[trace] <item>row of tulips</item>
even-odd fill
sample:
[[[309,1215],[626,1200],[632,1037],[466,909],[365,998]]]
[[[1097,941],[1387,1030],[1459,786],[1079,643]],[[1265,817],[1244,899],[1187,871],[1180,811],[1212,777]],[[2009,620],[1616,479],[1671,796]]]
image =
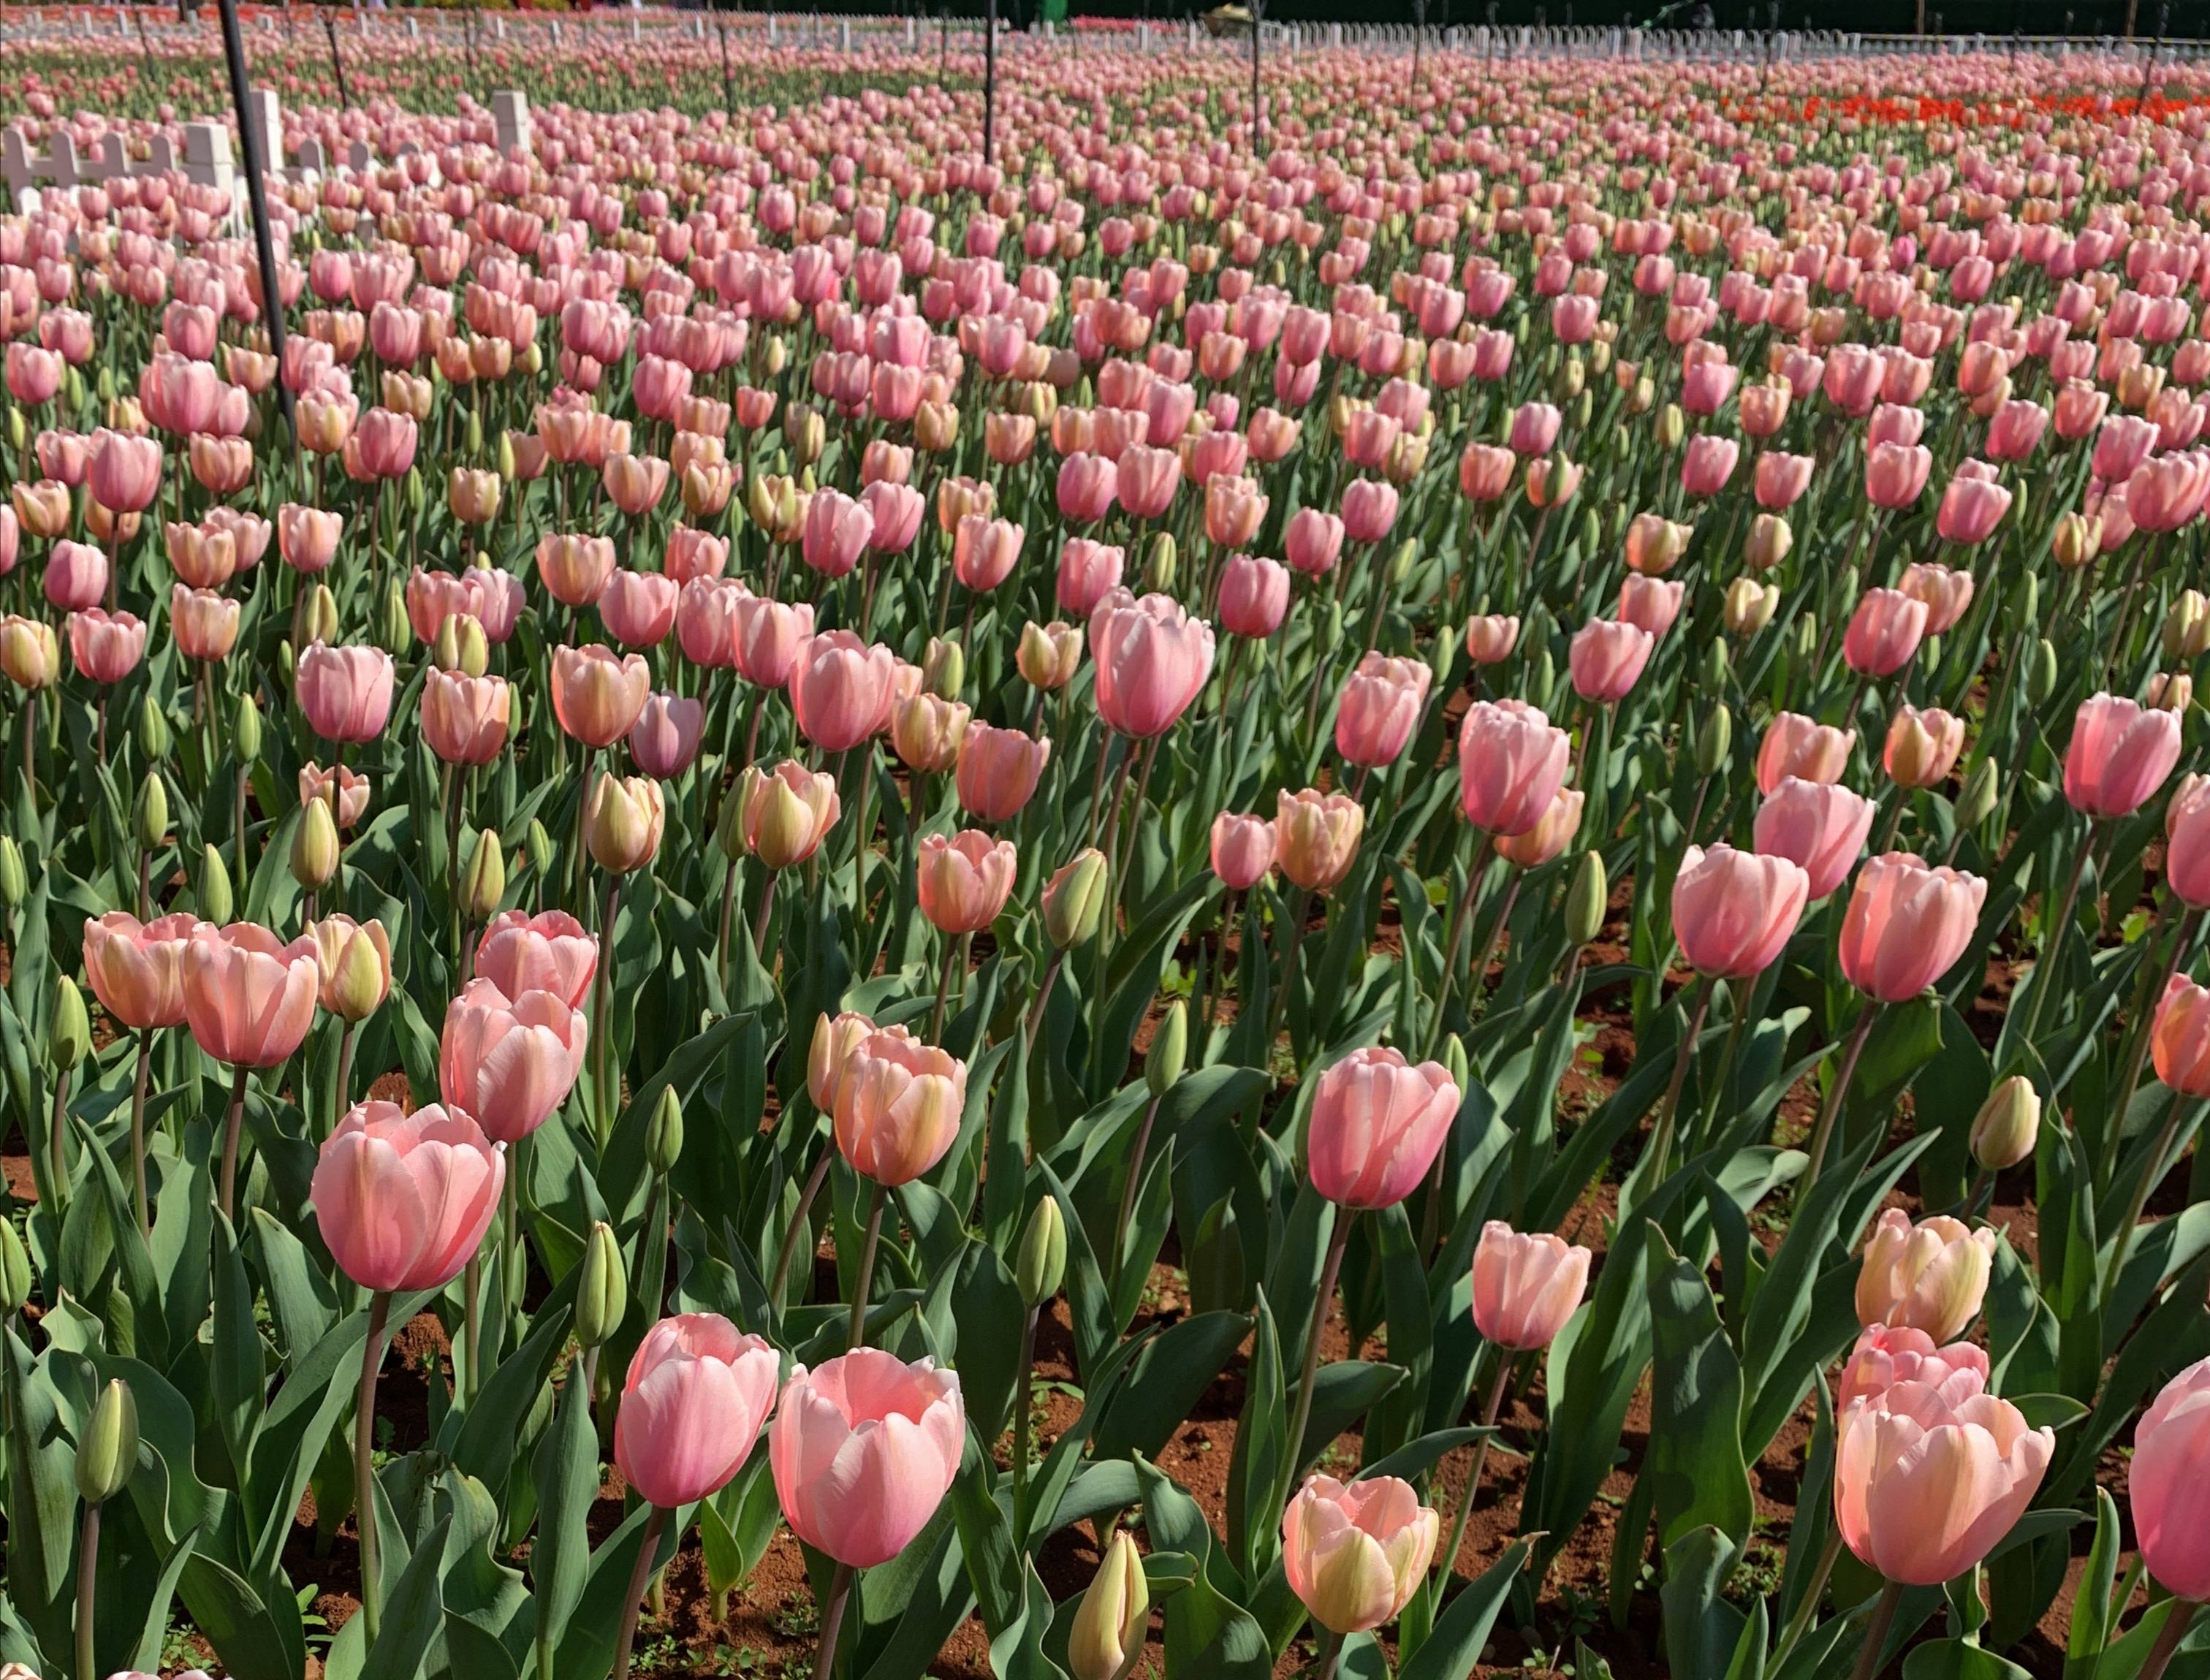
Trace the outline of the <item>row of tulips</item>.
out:
[[[375,141],[389,164],[269,184],[281,346],[222,190],[156,174],[49,194],[0,223],[9,498],[0,511],[0,656],[17,736],[0,830],[0,1059],[29,1181],[0,1232],[9,1548],[0,1657],[84,1677],[155,1666],[176,1620],[245,1679],[488,1672],[571,1680],[698,1665],[642,1639],[697,1579],[713,1623],[778,1547],[810,1576],[815,1675],[919,1676],[974,1617],[1007,1680],[1126,1680],[1156,1636],[1167,1672],[1466,1675],[1506,1645],[1591,1671],[1651,1627],[1676,1675],[2021,1673],[2067,1581],[2066,1661],[2150,1680],[2201,1661],[2210,1549],[2196,1397],[2210,1381],[2210,1175],[2192,1147],[2210,1087],[2210,802],[2193,692],[2210,638],[2202,593],[2210,118],[2183,66],[2145,100],[2128,62],[2070,56],[2051,79],[1994,56],[1795,67],[1422,63],[1326,51],[1287,60],[1258,130],[1241,62],[1011,49],[985,163],[980,97],[929,78],[702,114],[545,104],[531,152],[500,154],[488,113],[305,106],[300,131]],[[359,1609],[311,1653],[299,1550],[358,1558]],[[1202,1498],[1163,1467],[1191,1417],[1227,1399],[1226,1478]],[[1614,1498],[1604,1633],[1555,1586]],[[430,1347],[424,1417],[380,1403],[394,1343]],[[1760,1530],[1757,1484],[1801,1482],[1786,1544]],[[122,100],[79,138],[168,124]],[[1059,1344],[1073,1383],[1054,1412],[1038,1350]]]

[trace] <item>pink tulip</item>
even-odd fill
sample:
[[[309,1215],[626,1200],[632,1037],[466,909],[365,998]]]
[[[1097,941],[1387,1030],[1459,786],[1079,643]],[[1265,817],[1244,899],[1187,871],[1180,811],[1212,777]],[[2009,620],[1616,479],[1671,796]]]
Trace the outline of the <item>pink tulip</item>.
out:
[[[82,962],[86,976],[102,1007],[125,1027],[138,1031],[184,1025],[186,1018],[182,959],[192,935],[206,925],[190,914],[172,914],[143,924],[129,914],[117,911],[86,919],[82,936]]]
[[[2171,1614],[2180,1617],[2192,1604],[2210,1597],[2210,1508],[2199,1498],[2206,1464],[2210,1464],[2210,1359],[2185,1367],[2162,1389],[2137,1424],[2128,1477],[2130,1508],[2141,1558],[2157,1583],[2186,1603],[2173,1605]]]
[[[1352,1052],[1322,1073],[1313,1096],[1307,1139],[1307,1170],[1315,1190],[1340,1206],[1358,1209],[1383,1208],[1399,1203],[1424,1179],[1460,1106],[1461,1092],[1440,1062],[1411,1064],[1395,1048],[1368,1048]]]
[[[812,1369],[796,1364],[785,1384],[769,1433],[770,1464],[783,1516],[801,1541],[854,1569],[871,1568],[898,1556],[933,1518],[957,1471],[966,1447],[966,1420],[957,1375],[925,1358],[910,1365],[879,1349],[860,1347]]]
[[[800,551],[806,565],[825,577],[841,577],[850,573],[866,548],[873,530],[873,517],[864,504],[834,489],[816,490],[807,504]]]
[[[895,692],[895,659],[890,650],[879,644],[863,645],[850,631],[837,630],[812,637],[798,652],[788,680],[789,698],[800,731],[810,743],[824,753],[842,752],[872,738],[886,727]]]
[[[1380,542],[1387,537],[1394,525],[1399,507],[1399,496],[1395,486],[1384,481],[1360,479],[1352,481],[1344,491],[1340,511],[1344,535],[1350,541]]]
[[[1373,1629],[1398,1616],[1426,1577],[1440,1532],[1438,1512],[1422,1504],[1412,1485],[1395,1477],[1374,1476],[1345,1484],[1325,1474],[1313,1474],[1291,1500],[1282,1519],[1282,1566],[1292,1590],[1316,1622],[1337,1636]]]
[[[2067,799],[2077,809],[2095,819],[2130,815],[2163,785],[2176,764],[2181,746],[2181,722],[2176,714],[2159,709],[2144,708],[2130,699],[2099,692],[2080,704],[2065,756],[2064,784]]]
[[[1283,533],[1284,556],[1290,568],[1309,577],[1325,576],[1336,564],[1346,534],[1344,522],[1337,517],[1307,506],[1293,513]]]
[[[1946,867],[1930,867],[1912,854],[1891,852],[1869,861],[1860,872],[1843,922],[1839,953],[1844,974],[1856,988],[1886,1003],[1901,1003],[1923,993],[1959,961],[1974,934],[1987,885],[1979,877]]]
[[[1108,592],[1119,585],[1125,561],[1125,550],[1083,537],[1071,537],[1062,547],[1056,576],[1056,597],[1060,605],[1070,613],[1086,617]]]
[[[395,672],[392,656],[378,649],[359,646],[335,648],[317,641],[299,656],[295,679],[295,698],[311,729],[324,740],[359,743],[376,740],[386,725],[392,704]]]
[[[114,513],[140,512],[151,506],[159,488],[162,465],[162,451],[160,444],[151,438],[132,436],[103,428],[94,433],[86,481],[94,500]]]
[[[2165,873],[2166,885],[2181,901],[2195,909],[2210,909],[2210,783],[2197,776],[2184,777],[2166,806]]]
[[[438,1065],[441,1095],[447,1106],[472,1115],[493,1140],[511,1145],[537,1130],[564,1103],[582,1068],[589,1036],[583,1012],[549,991],[525,991],[510,998],[491,980],[479,975],[450,1005],[444,1019]]]
[[[2210,451],[2198,449],[2161,456],[2143,462],[2126,481],[2126,508],[2136,529],[2159,535],[2179,529],[2197,517],[2210,495]]]
[[[1644,630],[1654,638],[1662,637],[1677,619],[1685,597],[1684,583],[1631,572],[1622,579],[1617,616],[1619,621]]]
[[[1287,612],[1290,578],[1289,570],[1277,561],[1262,557],[1238,554],[1230,557],[1222,571],[1217,603],[1222,626],[1229,633],[1255,639],[1267,638],[1277,629]]]
[[[1551,1233],[1519,1233],[1501,1220],[1484,1223],[1474,1256],[1471,1275],[1473,1318],[1482,1336],[1498,1347],[1531,1351],[1549,1347],[1579,1307],[1585,1293],[1592,1252]]]
[[[2151,1030],[2152,1061],[2159,1079],[2168,1088],[2184,1097],[2210,1096],[2210,990],[2195,983],[2183,974],[2171,976],[2157,1007]]]
[[[1025,731],[969,722],[959,744],[954,778],[962,807],[987,822],[1003,823],[1017,814],[1032,797],[1050,755],[1050,740],[1031,738]]]
[[[1741,852],[1722,843],[1707,851],[1693,844],[1686,849],[1672,889],[1671,909],[1675,934],[1689,964],[1702,975],[1746,979],[1761,973],[1777,959],[1796,928],[1808,895],[1809,879],[1801,866],[1785,857]]]
[[[719,1314],[698,1312],[663,1319],[648,1332],[626,1371],[614,1433],[615,1461],[630,1489],[651,1506],[669,1510],[707,1498],[724,1487],[744,1465],[776,1399],[780,1357],[762,1337],[741,1333]]]
[[[1570,758],[1570,740],[1538,709],[1518,699],[1475,702],[1460,725],[1458,746],[1462,809],[1474,827],[1489,834],[1511,836],[1527,832],[1540,822],[1562,784]]]
[[[1760,795],[1769,796],[1783,780],[1791,776],[1809,781],[1832,783],[1844,772],[1856,742],[1856,732],[1823,725],[1801,714],[1783,711],[1774,716],[1761,740],[1756,762],[1756,781]]]
[[[1911,506],[1922,494],[1932,466],[1931,452],[1923,446],[1908,446],[1894,443],[1878,443],[1869,450],[1865,470],[1865,492],[1869,500],[1880,508],[1895,510]]]
[[[872,1033],[853,1048],[840,1073],[833,1118],[836,1146],[854,1169],[882,1185],[896,1187],[933,1169],[956,1139],[966,1099],[967,1065],[939,1048],[923,1044],[900,1027]]]
[[[125,679],[142,661],[148,627],[129,612],[110,614],[94,607],[69,615],[66,626],[73,664],[82,675],[96,683],[112,685]]]
[[[420,720],[425,740],[442,762],[481,766],[493,762],[506,742],[512,713],[512,694],[506,680],[495,676],[473,677],[432,668],[427,672],[420,698]]]
[[[1216,642],[1210,625],[1188,616],[1180,605],[1166,595],[1153,594],[1126,606],[1104,610],[1090,624],[1090,641],[1096,668],[1095,697],[1099,715],[1112,729],[1138,739],[1154,738],[1171,728],[1202,690],[1212,666]]]
[[[1971,547],[1986,540],[2011,506],[2012,492],[1991,480],[1965,476],[1961,470],[1945,489],[1937,513],[1937,532],[1944,541]]]
[[[1685,492],[1692,497],[1706,498],[1717,495],[1729,481],[1739,459],[1740,445],[1736,440],[1707,432],[1689,438],[1681,471],[1681,482]]]
[[[201,1049],[214,1059],[237,1067],[275,1067],[296,1051],[312,1023],[320,985],[315,946],[311,937],[284,943],[266,928],[246,922],[218,928],[204,923],[195,928],[179,960],[186,1022]]]
[[[1510,447],[1521,456],[1539,456],[1548,454],[1555,445],[1561,426],[1561,414],[1556,408],[1543,402],[1530,402],[1515,412],[1510,430]]]
[[[1211,830],[1210,849],[1212,870],[1229,891],[1247,891],[1272,871],[1275,862],[1275,831],[1273,823],[1263,818],[1223,811],[1217,816]]]
[[[1422,662],[1368,652],[1346,680],[1338,700],[1334,735],[1337,750],[1349,763],[1374,769],[1392,763],[1403,752],[1423,710],[1432,678],[1432,669]]]
[[[1956,1383],[1950,1391],[1959,1398],[1985,1389],[1990,1369],[1986,1351],[1965,1341],[1937,1347],[1933,1337],[1917,1328],[1877,1323],[1863,1328],[1845,1362],[1833,1394],[1837,1416],[1846,1415],[1857,1401],[1875,1400],[1899,1381],[1913,1381],[1940,1387]]]
[[[630,649],[643,650],[658,645],[674,629],[679,589],[673,579],[664,575],[618,570],[609,577],[595,603],[607,632],[614,640]]]
[[[1634,624],[1593,619],[1574,635],[1569,645],[1569,668],[1574,688],[1583,698],[1606,704],[1615,703],[1630,692],[1642,674],[1656,643],[1653,635]]]
[[[1017,853],[1011,841],[994,841],[980,831],[966,830],[948,839],[940,834],[924,835],[919,843],[916,868],[919,906],[930,922],[945,934],[971,934],[988,928],[1002,909],[1011,891],[1017,867]]]
[[[468,1115],[430,1104],[407,1115],[393,1102],[371,1101],[351,1108],[322,1146],[309,1193],[323,1239],[344,1274],[359,1287],[383,1294],[442,1287],[456,1277],[480,1248],[496,1211],[504,1178],[505,1159]]]
[[[1845,880],[1863,853],[1877,807],[1875,803],[1836,783],[1818,783],[1790,777],[1784,779],[1758,809],[1754,825],[1755,851],[1761,855],[1788,859],[1801,867],[1808,879],[1808,899],[1824,900]]]
[[[1909,1586],[1936,1586],[1974,1568],[2025,1513],[2053,1457],[2056,1436],[2050,1428],[2030,1429],[2016,1406],[1982,1392],[1952,1399],[1949,1387],[1903,1381],[1875,1400],[1863,1401],[1839,1423],[1833,1493],[1837,1526],[1853,1555],[1886,1579]]]
[[[1758,457],[1754,476],[1754,497],[1761,507],[1773,511],[1784,511],[1798,500],[1808,486],[1814,463],[1813,457],[1767,450]]]

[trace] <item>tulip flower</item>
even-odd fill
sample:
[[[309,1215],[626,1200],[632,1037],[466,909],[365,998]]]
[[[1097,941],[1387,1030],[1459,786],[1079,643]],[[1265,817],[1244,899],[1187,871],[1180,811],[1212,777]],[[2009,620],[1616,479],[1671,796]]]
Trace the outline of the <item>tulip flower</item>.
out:
[[[1313,1617],[1335,1638],[1380,1626],[1398,1616],[1423,1579],[1436,1545],[1440,1520],[1434,1510],[1422,1505],[1410,1484],[1392,1477],[1375,1477],[1344,1484],[1325,1474],[1313,1474],[1293,1498],[1283,1518],[1283,1563],[1291,1587]]]

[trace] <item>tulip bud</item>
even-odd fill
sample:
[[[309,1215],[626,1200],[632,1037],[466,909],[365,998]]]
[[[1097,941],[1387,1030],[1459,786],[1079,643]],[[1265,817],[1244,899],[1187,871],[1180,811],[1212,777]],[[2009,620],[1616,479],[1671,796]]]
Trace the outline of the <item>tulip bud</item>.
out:
[[[261,755],[263,737],[263,721],[257,704],[251,694],[239,696],[233,716],[233,747],[240,765],[251,764],[258,761]]]
[[[1564,358],[1550,384],[1556,400],[1561,403],[1568,402],[1580,396],[1585,388],[1586,369],[1579,356],[1575,353]]]
[[[291,622],[290,643],[296,648],[311,646],[315,641],[334,642],[338,632],[338,609],[335,595],[327,584],[317,580],[303,588],[296,601]]]
[[[52,1016],[49,1024],[48,1046],[51,1065],[58,1071],[73,1070],[89,1051],[91,1034],[88,1012],[78,988],[71,978],[63,975],[57,982]]]
[[[825,447],[825,424],[821,415],[806,405],[793,403],[786,408],[783,429],[785,444],[794,461],[802,467],[810,466],[819,459]]]
[[[1144,572],[1145,586],[1148,590],[1165,594],[1173,593],[1178,565],[1178,548],[1171,532],[1161,531],[1155,535],[1149,550]]]
[[[2010,625],[2014,633],[2029,633],[2039,625],[2038,580],[2032,573],[2026,573],[2020,579],[2019,587],[2010,601]]]
[[[1715,692],[1722,692],[1731,671],[1731,662],[1727,646],[1724,640],[1714,638],[1706,645],[1704,682]]]
[[[158,770],[148,770],[141,783],[134,806],[132,819],[135,837],[142,851],[152,851],[160,847],[167,836],[170,816],[166,789]]]
[[[1181,1078],[1187,1057],[1188,1032],[1187,1003],[1178,997],[1170,1004],[1157,1025],[1145,1061],[1145,1082],[1153,1098],[1162,1098],[1170,1091]]]
[[[88,1505],[100,1505],[123,1490],[136,1470],[140,1442],[136,1401],[128,1385],[119,1378],[110,1380],[95,1401],[79,1437],[75,1463],[75,1481],[79,1497]]]
[[[29,1257],[11,1219],[0,1218],[0,1318],[20,1312],[31,1297],[33,1279]]]
[[[448,616],[439,626],[432,647],[432,659],[439,670],[450,673],[456,671],[472,678],[483,676],[488,667],[488,643],[480,622],[473,614],[455,612]]]
[[[1108,866],[1103,854],[1093,847],[1078,855],[1056,879],[1057,891],[1047,889],[1042,904],[1046,930],[1055,949],[1062,952],[1087,942],[1097,931],[1106,892]]]
[[[1653,378],[1647,374],[1640,374],[1634,380],[1627,399],[1627,407],[1629,414],[1640,414],[1647,412],[1654,402],[1655,389]]]
[[[610,1226],[603,1220],[592,1224],[580,1265],[574,1312],[574,1328],[577,1342],[587,1350],[603,1345],[618,1330],[627,1309],[628,1286],[620,1248]]]
[[[1579,527],[1579,543],[1583,553],[1591,553],[1602,546],[1602,527],[1593,507],[1584,507]]]
[[[296,655],[293,644],[287,639],[279,644],[277,660],[280,677],[284,686],[290,688],[296,676]]]
[[[142,755],[149,761],[158,762],[166,758],[171,749],[172,733],[166,715],[149,692],[140,707],[136,725],[137,744]]]
[[[514,366],[525,375],[533,378],[541,372],[544,364],[544,356],[541,343],[534,338],[515,359]]]
[[[406,651],[412,642],[412,626],[407,610],[402,583],[396,578],[389,582],[383,598],[374,638],[375,645],[395,656]]]
[[[1612,344],[1609,341],[1599,339],[1590,343],[1588,361],[1591,373],[1599,378],[1611,371],[1615,354]]]
[[[1763,571],[1780,564],[1792,550],[1792,528],[1785,517],[1770,512],[1756,515],[1745,543],[1743,561],[1754,570]]]
[[[2210,601],[2199,591],[2189,588],[2176,599],[2167,614],[2162,631],[2162,644],[2167,660],[2198,657],[2210,650]]]
[[[1565,926],[1569,941],[1576,949],[1592,942],[1603,926],[1608,908],[1609,887],[1606,868],[1600,852],[1592,848],[1584,853],[1568,891],[1565,909]]]
[[[1147,1635],[1150,1598],[1143,1562],[1128,1532],[1116,1530],[1102,1560],[1078,1609],[1067,1641],[1068,1665],[1075,1680],[1125,1680],[1142,1658]]]
[[[9,441],[11,450],[19,453],[23,450],[27,440],[27,423],[21,408],[11,406],[8,413],[8,429]]]
[[[1063,1279],[1066,1256],[1066,1238],[1063,1215],[1055,1197],[1047,1194],[1039,1200],[1025,1228],[1017,1259],[1016,1282],[1023,1303],[1033,1309],[1056,1296]]]
[[[944,698],[957,699],[964,685],[964,650],[957,641],[945,638],[932,637],[927,644],[922,664],[922,687],[929,693]]]
[[[1470,1090],[1470,1060],[1462,1039],[1455,1033],[1446,1036],[1443,1045],[1442,1058],[1443,1064],[1454,1085],[1462,1091]]]
[[[714,836],[716,846],[732,865],[740,862],[748,853],[742,824],[746,791],[751,777],[746,777],[731,788],[722,799],[717,812]]]
[[[2030,703],[2037,708],[2044,703],[2055,691],[2058,677],[2057,656],[2053,644],[2047,638],[2041,638],[2029,656],[2027,693]]]
[[[553,871],[556,857],[553,843],[540,820],[533,818],[526,835],[525,842],[532,869],[540,879],[548,878]]]
[[[1669,451],[1681,447],[1685,433],[1685,415],[1676,404],[1668,403],[1660,412],[1657,424],[1657,439],[1660,448]]]
[[[1591,420],[1593,414],[1593,392],[1584,387],[1579,390],[1573,400],[1569,416],[1576,432],[1585,431]]]
[[[1717,775],[1724,767],[1728,760],[1731,737],[1731,717],[1730,709],[1722,702],[1712,706],[1698,732],[1696,746],[1696,761],[1700,773],[1706,776]]]
[[[484,444],[484,431],[480,410],[471,408],[468,414],[464,430],[464,450],[467,458],[472,461],[480,458]]]
[[[472,922],[486,922],[496,915],[505,893],[505,862],[500,839],[495,830],[486,827],[479,834],[461,882],[459,897],[462,916]]]
[[[295,881],[305,891],[317,891],[335,876],[340,865],[340,843],[330,800],[317,798],[305,804],[294,832],[288,864]]]
[[[1781,594],[1776,584],[1760,584],[1750,577],[1738,577],[1729,584],[1724,601],[1724,621],[1729,632],[1746,638],[1755,634],[1768,625],[1777,611]]]
[[[2072,511],[2060,517],[2052,537],[2052,557],[2062,570],[2074,571],[2092,561],[2099,553],[2102,532],[2102,520]]]
[[[2042,1108],[2041,1097],[2026,1076],[2014,1074],[2002,1080],[1992,1090],[1973,1121],[1970,1133],[1970,1148],[1975,1160],[1990,1171],[2002,1171],[2026,1159],[2034,1153]]]
[[[680,1101],[672,1086],[664,1088],[646,1130],[646,1155],[649,1166],[655,1174],[663,1176],[671,1171],[681,1156],[684,1142],[684,1127]]]
[[[196,910],[202,919],[220,925],[231,920],[233,908],[233,891],[229,873],[217,848],[210,843],[205,846],[195,891],[196,901]]]
[[[1555,686],[1555,657],[1550,649],[1546,645],[1542,647],[1531,671],[1530,692],[1547,702]]]
[[[1959,829],[1973,829],[1984,823],[1993,813],[1998,800],[2000,789],[1999,774],[1992,758],[1981,758],[1966,777],[1954,809],[1954,820]]]

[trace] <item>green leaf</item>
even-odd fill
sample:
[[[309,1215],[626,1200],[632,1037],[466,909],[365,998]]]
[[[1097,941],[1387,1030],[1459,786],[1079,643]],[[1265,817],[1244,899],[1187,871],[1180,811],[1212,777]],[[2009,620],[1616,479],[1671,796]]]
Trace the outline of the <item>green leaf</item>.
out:
[[[1651,1430],[1641,1474],[1651,1481],[1661,1547],[1667,1548],[1698,1526],[1712,1526],[1738,1550],[1747,1544],[1755,1512],[1742,1444],[1742,1374],[1704,1275],[1676,1254],[1653,1224],[1647,1235],[1653,1354]]]
[[[449,1515],[438,1520],[388,1590],[380,1618],[377,1638],[368,1651],[360,1671],[360,1680],[415,1680],[440,1623],[440,1583],[447,1536],[454,1521]]]
[[[1324,1364],[1316,1374],[1310,1413],[1295,1463],[1299,1472],[1321,1456],[1335,1440],[1404,1381],[1404,1368],[1386,1363],[1344,1360]]]
[[[1187,1551],[1199,1565],[1189,1586],[1165,1601],[1164,1665],[1167,1671],[1178,1675],[1220,1676],[1224,1680],[1270,1680],[1274,1655],[1258,1622],[1223,1592],[1219,1577],[1234,1574],[1215,1553],[1212,1533],[1193,1502],[1153,1465],[1139,1458],[1137,1469],[1144,1487],[1145,1522],[1154,1549]]]
[[[2034,1680],[2031,1671],[1963,1639],[1946,1639],[1921,1643],[1907,1653],[1903,1664],[1903,1680]]]
[[[1513,1542],[1494,1564],[1451,1598],[1428,1638],[1404,1666],[1398,1680],[1468,1680],[1485,1647],[1497,1617],[1527,1563],[1535,1542],[1524,1538]]]
[[[591,1562],[586,1522],[600,1484],[597,1442],[579,1362],[571,1366],[554,1424],[538,1446],[534,1476],[540,1517],[530,1561],[541,1635],[557,1649],[583,1595]]]
[[[1017,1581],[1017,1549],[1008,1516],[993,1494],[993,1462],[970,1422],[964,1461],[950,1490],[949,1501],[966,1561],[969,1580],[993,1642],[1011,1630],[1017,1633],[1023,1608]]]
[[[1091,1449],[1096,1457],[1108,1459],[1132,1455],[1154,1456],[1180,1427],[1199,1399],[1207,1391],[1255,1322],[1250,1314],[1222,1311],[1202,1314],[1179,1321],[1150,1339],[1131,1368],[1097,1428]]]
[[[2096,1490],[2097,1528],[2075,1594],[2068,1638],[2063,1680],[2093,1680],[2101,1654],[2110,1641],[2116,1619],[2112,1599],[2118,1551],[2123,1540],[2116,1502],[2107,1490],[2098,1486]]]

